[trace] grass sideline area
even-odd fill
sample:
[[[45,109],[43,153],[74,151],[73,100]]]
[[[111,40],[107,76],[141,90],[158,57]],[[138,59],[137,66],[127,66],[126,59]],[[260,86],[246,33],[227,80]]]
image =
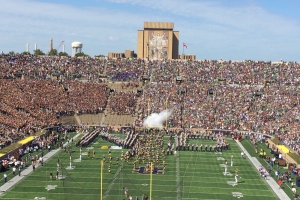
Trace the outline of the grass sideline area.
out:
[[[0,150],[0,154],[5,154],[14,150],[23,145],[23,144],[18,143],[21,141],[14,143]],[[46,133],[46,130],[40,130],[33,134],[33,136],[29,136],[30,138],[32,137],[36,137],[42,135]],[[22,141],[26,140],[26,137],[24,140],[20,140]]]
[[[244,140],[241,141],[242,144],[248,152],[252,157],[256,157],[258,160],[262,165],[264,167],[267,169],[269,168],[269,164],[267,163],[265,159],[259,157],[259,154],[256,154],[253,146],[249,140],[244,139]],[[279,170],[282,175],[282,172],[287,172],[285,171],[290,170],[282,166],[277,166],[279,165],[275,164],[272,171],[271,176],[273,179],[277,181],[277,179],[275,175],[275,170]],[[292,199],[294,199],[293,194],[291,190],[291,184],[285,183],[283,183],[282,188],[288,196]],[[270,153],[270,149],[268,149],[266,144],[264,143],[257,143],[258,150],[263,149],[267,154],[268,157],[269,155],[272,159],[274,156]],[[295,175],[292,174],[292,180],[295,184]],[[298,188],[297,185],[296,188]]]
[[[76,168],[73,170],[63,170],[69,166],[70,154],[62,150],[46,162],[44,166],[37,167],[37,170],[26,177],[12,189],[1,196],[0,199],[40,199],[38,198],[50,199],[65,200],[100,199],[100,165],[103,155],[106,155],[106,161],[103,171],[103,200],[118,200],[129,199],[124,197],[124,187],[128,188],[128,194],[133,195],[133,200],[137,197],[141,200],[143,194],[149,195],[150,182],[149,179],[149,174],[141,174],[133,172],[133,159],[128,164],[121,160],[117,166],[114,158],[120,157],[121,152],[127,150],[123,149],[111,149],[113,160],[111,167],[111,173],[108,173],[108,149],[102,149],[103,146],[115,146],[105,141],[98,137],[88,148],[83,148],[83,157],[81,162],[75,162],[79,157],[79,149],[72,144],[72,164]],[[166,169],[163,174],[153,174],[152,199],[163,199],[202,200],[215,199],[229,200],[241,197],[247,200],[271,200],[278,199],[276,195],[262,178],[260,178],[259,174],[248,159],[242,159],[240,155],[240,150],[235,141],[228,138],[230,145],[230,149],[217,154],[213,152],[200,152],[182,151],[178,152],[177,156],[171,155],[166,155]],[[61,162],[62,174],[63,179],[50,181],[49,174],[53,171],[54,180],[58,158]],[[206,145],[215,144],[215,141],[198,139],[200,140],[189,140],[188,143],[201,145]],[[237,186],[231,186],[234,181],[234,174],[237,167],[241,177]],[[220,166],[225,163],[225,159],[229,160],[228,175],[223,175],[224,167]],[[96,154],[95,160],[90,156],[85,155],[89,148],[91,154],[94,150]],[[230,167],[230,158],[233,153],[234,159],[233,167]],[[136,166],[139,167],[146,165],[141,162]],[[165,136],[165,144],[167,144],[168,136]]]
[[[8,177],[7,177],[9,181],[13,176],[12,169],[13,168],[10,168],[5,171]],[[41,150],[37,151],[34,151],[30,153],[30,156],[34,157],[36,155],[41,156],[42,152]],[[3,176],[4,172],[0,172],[0,185],[1,187],[4,183],[4,179]],[[75,136],[76,135],[75,131],[74,133],[68,133],[68,138],[71,138]],[[29,161],[26,163],[26,167],[31,167],[31,161]],[[28,153],[23,155],[22,154],[21,159],[22,159],[28,156]],[[44,156],[46,156],[48,152],[47,150],[44,150]],[[56,146],[52,145],[51,147],[52,149],[54,148],[55,150]],[[18,174],[18,171],[17,172]]]

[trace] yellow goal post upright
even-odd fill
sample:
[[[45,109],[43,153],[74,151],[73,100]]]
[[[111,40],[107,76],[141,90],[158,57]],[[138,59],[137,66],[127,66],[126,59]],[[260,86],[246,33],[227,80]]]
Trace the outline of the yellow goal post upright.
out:
[[[149,190],[150,188],[149,195],[149,200],[152,200],[152,176],[153,168],[153,164],[154,163],[150,162],[150,184],[149,182],[150,186]]]
[[[104,162],[102,159],[100,163],[101,167],[100,165],[100,200],[104,199],[103,198],[103,174]]]

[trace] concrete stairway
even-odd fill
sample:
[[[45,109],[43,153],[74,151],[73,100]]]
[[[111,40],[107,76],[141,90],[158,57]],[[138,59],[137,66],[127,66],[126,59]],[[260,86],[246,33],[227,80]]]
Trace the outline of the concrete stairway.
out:
[[[75,117],[76,116],[71,115],[73,116],[61,116],[59,119],[60,122],[64,125],[75,125],[73,124],[77,125],[79,124]]]
[[[104,115],[103,113],[98,113],[100,114],[85,114],[76,116],[79,118],[79,119],[82,125],[101,125],[101,120]]]
[[[129,126],[133,125],[135,117],[133,117],[130,115],[123,115],[111,114],[107,114],[103,121],[103,125],[116,126]]]

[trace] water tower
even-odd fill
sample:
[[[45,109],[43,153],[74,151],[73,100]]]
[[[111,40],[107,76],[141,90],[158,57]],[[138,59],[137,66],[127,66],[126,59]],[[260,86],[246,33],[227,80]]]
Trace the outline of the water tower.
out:
[[[81,42],[75,41],[77,42],[72,42],[72,56],[75,56],[75,54],[83,52],[82,51],[83,44]]]

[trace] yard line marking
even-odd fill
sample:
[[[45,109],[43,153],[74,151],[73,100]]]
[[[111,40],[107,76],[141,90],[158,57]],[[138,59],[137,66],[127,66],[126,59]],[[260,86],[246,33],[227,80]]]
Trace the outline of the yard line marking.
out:
[[[180,200],[181,195],[180,194],[181,191],[180,190],[179,183],[180,185],[180,172],[179,157],[179,150],[176,154],[176,159],[175,157],[176,161],[176,179],[177,185],[176,183],[177,187],[177,200]]]
[[[191,188],[193,180],[195,173],[193,173],[197,170],[196,169],[198,158],[198,153],[195,160],[194,159],[195,163],[194,161],[194,167],[191,181],[190,182],[189,190],[188,195],[188,199],[189,197]]]
[[[83,190],[95,189],[99,189],[100,188],[87,187],[89,188],[75,187],[64,187],[67,188],[77,188]],[[44,186],[18,186],[21,188],[44,188]],[[173,185],[169,185],[167,186],[164,184],[155,184],[155,186],[156,186],[173,187],[171,188],[175,187]],[[254,184],[246,184],[249,185],[266,185],[264,184],[258,184],[252,183]],[[216,188],[222,189],[227,189],[229,188],[224,188],[220,187],[220,186],[219,184],[217,188],[216,186]],[[215,188],[215,187],[213,186],[207,187],[202,187],[201,185],[201,188]],[[203,183],[203,181],[192,181],[193,183],[198,182]],[[195,188],[199,188],[199,186],[191,186],[190,187]],[[245,190],[259,190],[257,189],[242,189]],[[221,183],[219,182],[209,182],[212,184],[217,183]],[[87,183],[85,182],[75,182],[78,183]],[[184,187],[188,187],[190,186],[184,186]],[[106,185],[105,183],[104,185]]]
[[[193,174],[202,175],[203,178],[215,178],[216,176],[211,177],[213,176],[211,175],[216,175],[219,177],[218,175],[221,173],[217,172],[208,172],[204,170],[209,170],[209,169],[202,170],[204,171],[197,171]],[[146,177],[150,175],[148,174],[143,174],[133,173],[129,175],[131,176],[135,176],[137,177],[146,176]],[[171,174],[167,174],[159,175],[161,174],[156,174],[155,177],[173,177],[175,176]],[[99,177],[87,176],[83,177],[79,177],[76,179],[93,179],[97,178],[100,179]],[[193,177],[192,172],[188,172],[186,173],[185,173],[184,177]],[[243,170],[243,174],[244,173],[246,174],[244,176],[248,177],[247,173],[252,172],[254,171],[252,170]],[[234,173],[235,171],[234,169],[230,169],[229,167],[228,172]],[[72,174],[85,174],[87,173],[76,172],[72,172]],[[41,177],[38,175],[31,175],[31,177]],[[123,170],[126,173],[131,173],[131,171]],[[168,172],[176,172],[173,170],[168,170]],[[103,178],[103,180],[107,179],[111,179],[109,178]],[[247,180],[256,180],[251,178]],[[164,179],[161,179],[161,181],[164,181]],[[248,178],[243,177],[246,179]],[[26,179],[29,180],[31,179]],[[105,172],[104,174],[106,174]],[[205,176],[206,175],[208,176]]]
[[[111,181],[105,193],[104,192],[104,197],[103,198],[105,199],[110,191],[112,187],[113,186],[117,176],[118,176],[120,172],[123,167],[123,165],[124,161],[122,161],[121,165],[116,172],[113,178],[113,181]]]
[[[41,192],[34,192],[22,191],[24,192],[19,191],[15,191],[15,193],[22,194],[33,194],[38,195],[36,194],[41,194]],[[65,193],[51,192],[51,194],[56,195],[76,195],[73,193]],[[262,195],[250,194],[252,195],[247,194],[248,197],[271,197],[268,195]],[[214,195],[223,195],[230,196],[233,194],[223,193],[217,192],[219,193],[214,193]],[[95,196],[95,194],[88,194],[76,193],[77,196],[81,195],[85,196],[89,195],[90,196]],[[199,191],[195,192],[190,192],[193,194],[207,194],[207,193]],[[119,197],[124,197],[124,195],[115,195],[111,194],[110,197],[116,196]],[[166,191],[164,190],[152,190],[155,191]],[[42,194],[48,194],[50,193],[42,192]],[[233,189],[231,188],[227,188],[231,190]],[[173,198],[174,200],[174,197],[170,197],[168,198]],[[182,197],[184,198],[182,199],[188,199],[186,198]],[[1,197],[1,199],[5,199],[3,198]],[[169,197],[165,197],[163,198],[167,198]],[[192,198],[187,198],[190,199]]]

